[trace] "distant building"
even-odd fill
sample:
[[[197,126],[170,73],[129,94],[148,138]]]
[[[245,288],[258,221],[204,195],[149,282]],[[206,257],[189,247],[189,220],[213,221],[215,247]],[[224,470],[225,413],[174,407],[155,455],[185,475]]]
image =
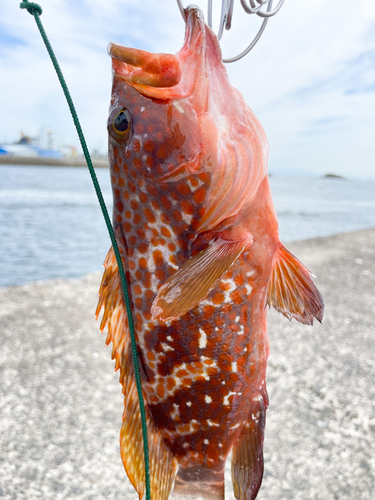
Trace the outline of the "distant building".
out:
[[[21,131],[21,136],[19,140],[14,144],[23,145],[31,145],[36,142],[36,139],[30,137],[26,135],[22,132]]]
[[[23,133],[18,141],[12,144],[0,144],[0,155],[4,155],[28,157],[39,157],[60,159],[61,158],[73,158],[77,156],[77,152],[75,146],[64,146],[60,148],[53,147],[54,139],[51,131],[42,130],[39,137],[33,138]]]

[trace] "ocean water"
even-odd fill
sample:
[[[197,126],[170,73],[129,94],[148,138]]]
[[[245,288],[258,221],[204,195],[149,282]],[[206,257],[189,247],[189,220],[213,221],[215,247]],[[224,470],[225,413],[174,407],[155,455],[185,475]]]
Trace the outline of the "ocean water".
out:
[[[11,286],[34,281],[56,278],[79,278],[90,272],[101,270],[103,261],[110,246],[109,238],[88,170],[84,168],[21,166],[0,166],[0,287]],[[375,226],[375,182],[283,176],[273,175],[270,180],[275,206],[278,214],[281,238],[285,242],[349,231]],[[112,197],[108,170],[98,169],[97,174],[109,212],[112,210]]]

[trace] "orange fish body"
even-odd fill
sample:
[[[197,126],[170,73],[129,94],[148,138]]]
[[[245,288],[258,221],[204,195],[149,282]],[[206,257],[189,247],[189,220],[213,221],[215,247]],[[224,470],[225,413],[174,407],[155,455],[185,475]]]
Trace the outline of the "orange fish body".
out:
[[[216,36],[205,24],[199,8],[191,7],[186,10],[187,22],[185,44],[177,55],[154,54],[110,44],[114,74],[111,106],[108,124],[111,177],[114,199],[114,227],[129,285],[146,409],[150,450],[151,492],[153,500],[167,500],[173,487],[173,497],[224,499],[224,467],[227,456],[232,450],[232,479],[236,498],[241,500],[255,499],[260,486],[263,472],[263,440],[266,409],[268,405],[266,386],[266,365],[269,351],[266,324],[266,305],[272,305],[286,316],[309,324],[322,318],[323,303],[308,270],[279,242],[277,222],[266,173],[268,146],[263,129],[239,93],[229,83]],[[125,406],[120,440],[122,458],[129,478],[142,499],[145,488],[141,423],[136,392],[127,323],[115,257],[111,248],[106,260],[97,313],[105,306],[101,329],[108,325],[107,343],[113,342],[113,353],[123,387]]]

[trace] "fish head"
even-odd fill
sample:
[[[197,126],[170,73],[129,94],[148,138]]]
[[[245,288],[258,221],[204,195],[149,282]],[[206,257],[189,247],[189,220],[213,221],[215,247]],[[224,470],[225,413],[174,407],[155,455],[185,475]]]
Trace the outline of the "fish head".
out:
[[[208,77],[206,51],[206,30],[202,13],[198,8],[192,7],[186,10],[186,29],[184,46],[177,54],[156,54],[111,43],[108,50],[112,58],[113,76],[112,96],[108,124],[110,152],[122,150],[130,161],[135,160],[140,169],[139,175],[153,181],[175,180],[192,172],[204,168],[207,147],[204,142],[208,142],[202,133],[202,115],[206,113],[208,96]]]
[[[112,170],[119,171],[125,164],[137,169],[133,174],[139,182],[151,182],[158,186],[196,176],[195,186],[200,185],[205,195],[200,196],[199,221],[194,229],[201,232],[210,231],[224,220],[237,215],[250,199],[254,197],[266,173],[268,145],[263,129],[237,90],[232,87],[221,59],[221,50],[216,35],[204,22],[203,14],[198,7],[192,6],[185,9],[186,22],[185,39],[182,49],[176,54],[156,54],[111,43],[108,50],[112,58],[113,74],[113,89],[108,123],[109,139],[109,155]],[[194,202],[194,189],[188,201]],[[185,192],[185,200],[190,194]]]

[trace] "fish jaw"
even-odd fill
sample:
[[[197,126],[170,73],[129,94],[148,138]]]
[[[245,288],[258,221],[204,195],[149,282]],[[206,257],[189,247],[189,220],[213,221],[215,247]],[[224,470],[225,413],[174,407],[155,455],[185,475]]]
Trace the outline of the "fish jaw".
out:
[[[169,54],[154,54],[141,50],[122,46],[110,43],[108,47],[108,53],[112,56],[114,69],[118,75],[122,75],[129,84],[137,84],[158,87],[173,87],[179,83],[181,76],[180,64],[176,56]]]
[[[197,95],[202,95],[202,86],[207,79],[207,75],[204,70],[206,45],[204,41],[206,30],[202,13],[199,8],[194,6],[186,9],[186,21],[185,40],[182,48],[176,55],[168,54],[155,54],[141,50],[122,46],[111,42],[108,47],[108,52],[112,59],[113,70],[114,74],[125,81],[146,97],[163,100],[178,99],[188,97],[196,90]]]

